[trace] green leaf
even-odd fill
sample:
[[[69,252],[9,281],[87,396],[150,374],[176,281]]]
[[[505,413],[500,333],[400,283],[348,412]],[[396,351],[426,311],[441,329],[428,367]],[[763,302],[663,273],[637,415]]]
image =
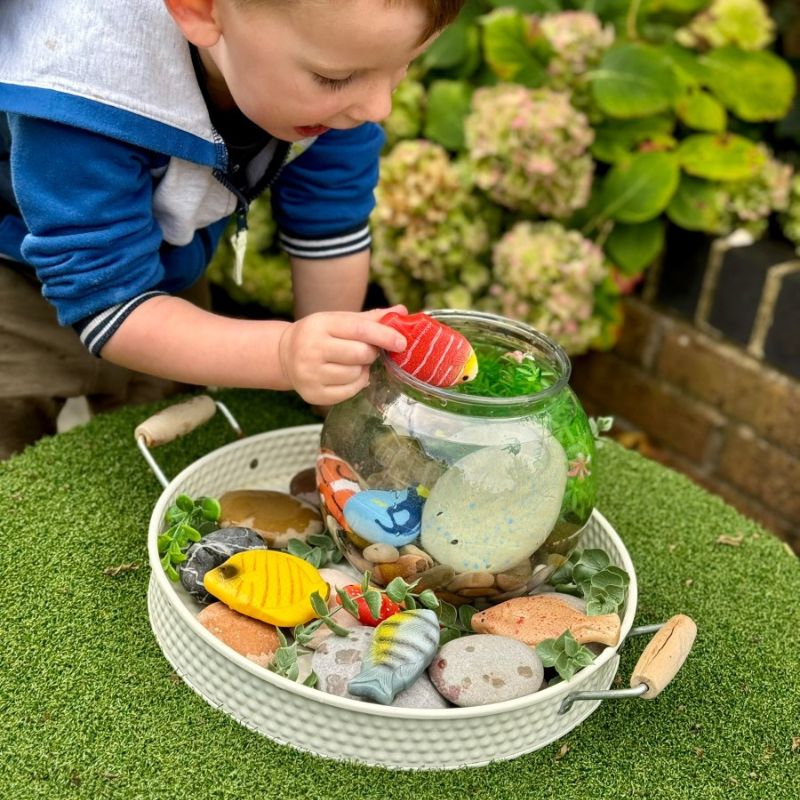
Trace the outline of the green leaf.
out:
[[[312,688],[316,686],[318,682],[318,677],[316,673],[312,671],[308,675],[303,682],[303,685],[307,686]]]
[[[180,579],[177,572],[171,564],[168,564],[165,569],[166,574],[171,581],[176,582]]]
[[[219,502],[217,499],[209,497],[203,497],[200,501],[200,508],[203,517],[207,520],[215,522],[219,520],[221,516],[221,507]]]
[[[186,513],[191,512],[194,508],[194,502],[191,497],[185,494],[180,494],[176,499],[175,504],[180,510]]]
[[[171,562],[175,565],[185,562],[187,560],[187,556],[181,551],[176,554],[171,554]]]
[[[336,623],[330,615],[322,618],[323,623],[336,635],[342,637],[349,636],[351,630]]]
[[[420,60],[424,70],[439,69],[447,69],[455,67],[467,59],[469,51],[468,31],[471,27],[468,22],[460,20],[444,29],[436,40],[423,55]]]
[[[171,565],[169,551],[160,559],[161,567],[166,571]]]
[[[579,651],[581,646],[574,638],[569,630],[567,630],[562,635],[564,652],[572,659]]]
[[[304,559],[313,549],[301,540],[296,538],[292,538],[287,542],[286,549],[290,554]]]
[[[439,600],[435,593],[431,590],[427,589],[420,594],[418,598],[421,604],[428,609],[436,609],[439,605]]]
[[[177,505],[170,506],[165,515],[165,520],[168,524],[173,525],[176,523],[183,521],[184,517],[186,516],[186,512],[182,511]]]
[[[681,227],[688,230],[702,231],[712,234],[720,233],[723,226],[724,197],[721,186],[686,174],[682,174],[678,188],[667,209],[667,215],[672,222]]]
[[[531,88],[543,86],[547,79],[546,65],[549,59],[549,44],[544,36],[518,11],[504,7],[481,18],[484,57],[494,73],[503,81],[512,82]]]
[[[341,604],[345,611],[358,620],[359,616],[358,606],[354,598],[352,598],[343,588],[337,588],[336,592]]]
[[[779,120],[788,113],[796,90],[796,80],[791,67],[775,54],[767,51],[744,51],[732,46],[714,49],[702,58],[701,62],[706,72],[708,85],[726,107],[743,120],[750,122],[758,122]]]
[[[402,578],[398,577],[390,582],[385,588],[385,592],[389,599],[397,603],[402,602],[405,598],[408,592],[408,585]]]
[[[369,609],[370,613],[374,619],[379,619],[382,603],[382,596],[380,592],[370,588],[364,595],[364,599]]]
[[[678,79],[680,84],[686,89],[703,85],[707,82],[707,73],[701,62],[697,53],[681,46],[676,43],[672,42],[661,47],[659,51],[669,60]]]
[[[201,539],[201,535],[199,531],[192,526],[188,524],[181,525],[181,532],[185,538],[185,539],[193,542],[197,542]]]
[[[324,555],[324,550],[317,548],[311,550],[305,558],[305,560],[317,569],[321,567],[323,561]]]
[[[675,143],[672,133],[675,126],[674,116],[658,115],[639,119],[604,121],[595,127],[595,139],[590,150],[596,159],[609,163],[615,163],[628,158],[642,143],[655,143],[662,149],[671,149]]]
[[[464,148],[464,120],[470,111],[472,92],[472,88],[466,81],[450,81],[440,80],[431,84],[427,100],[427,113],[424,128],[424,135],[427,139],[439,143],[448,150],[457,151]]]
[[[326,603],[317,590],[310,595],[310,600],[312,608],[318,617],[323,617],[328,615],[329,611]]]
[[[157,540],[157,544],[158,552],[163,555],[168,549],[173,539],[172,535],[165,533],[159,536]]]
[[[556,639],[546,639],[538,644],[535,649],[544,666],[554,666],[561,651],[556,646]]]
[[[414,610],[417,606],[416,602],[414,598],[411,594],[408,594],[405,599],[404,602],[406,610]]]
[[[438,612],[438,616],[441,623],[446,626],[451,627],[456,624],[458,616],[458,612],[455,606],[444,601],[441,601]]]
[[[660,50],[648,45],[628,43],[610,48],[604,55],[597,70],[591,73],[592,92],[599,107],[608,116],[624,119],[649,116],[670,109],[679,95],[681,87],[670,60]]]
[[[471,624],[473,616],[477,613],[477,609],[469,605],[465,604],[458,608],[458,619],[463,628],[469,631],[472,631]]]
[[[617,222],[605,244],[605,250],[610,259],[624,274],[632,276],[637,274],[652,264],[663,250],[665,239],[665,227],[662,218],[656,218],[650,221],[634,225],[627,225]]]
[[[736,134],[696,134],[686,138],[677,149],[677,157],[684,170],[691,175],[710,180],[730,181],[746,179],[752,177],[759,171],[765,160],[765,154],[755,143]]]
[[[620,222],[632,224],[649,221],[666,209],[678,185],[680,176],[677,161],[673,154],[657,152],[635,154],[630,160],[614,165],[604,180],[601,192],[601,215],[605,218],[610,218]]]
[[[307,544],[317,547],[332,549],[335,547],[335,544],[330,536],[326,534],[309,534],[306,540]]]
[[[370,588],[370,584],[371,572],[367,571],[363,573],[360,585],[361,586],[362,594],[366,592]]]
[[[700,89],[690,89],[677,100],[675,107],[678,116],[687,127],[699,130],[713,132],[723,132],[727,125],[727,116],[724,106],[711,95]]]
[[[579,564],[584,567],[594,572],[598,572],[609,567],[611,563],[610,558],[606,552],[598,548],[586,549],[580,553]]]
[[[439,646],[441,647],[453,640],[460,638],[460,634],[458,630],[453,628],[445,627],[440,631],[440,635]]]

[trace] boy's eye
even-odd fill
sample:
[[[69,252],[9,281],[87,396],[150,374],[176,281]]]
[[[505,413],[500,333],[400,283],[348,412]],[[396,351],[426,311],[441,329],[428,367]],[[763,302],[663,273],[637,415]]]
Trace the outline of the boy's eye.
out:
[[[355,75],[351,75],[343,79],[334,79],[316,73],[312,73],[314,80],[321,85],[334,90],[342,89],[350,83],[353,79]]]

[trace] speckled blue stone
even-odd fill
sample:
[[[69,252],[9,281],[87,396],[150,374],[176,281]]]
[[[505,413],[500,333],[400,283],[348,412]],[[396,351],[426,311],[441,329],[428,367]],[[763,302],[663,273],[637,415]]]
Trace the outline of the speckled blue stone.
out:
[[[348,499],[344,507],[344,517],[350,529],[361,537],[373,543],[383,543],[398,547],[411,543],[419,537],[424,500],[414,488],[403,490],[367,490],[356,493]]]
[[[191,545],[187,552],[187,560],[178,566],[180,581],[186,591],[201,603],[206,604],[213,602],[217,599],[208,593],[203,584],[205,574],[223,563],[231,556],[239,552],[252,549],[268,549],[262,537],[253,530],[244,527],[222,528],[205,536],[199,541]]]

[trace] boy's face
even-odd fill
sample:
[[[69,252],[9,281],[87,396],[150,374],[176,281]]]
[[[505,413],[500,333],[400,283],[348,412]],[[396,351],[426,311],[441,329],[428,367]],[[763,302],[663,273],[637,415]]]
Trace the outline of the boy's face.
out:
[[[200,50],[218,101],[232,101],[251,120],[278,139],[293,141],[322,133],[329,128],[348,129],[367,121],[379,122],[391,112],[391,93],[404,75],[408,66],[432,41],[434,36],[422,45],[418,43],[427,23],[426,12],[413,0],[390,5],[384,0],[297,0],[287,3],[255,3],[239,7],[230,0],[215,0],[213,13],[219,36],[213,44]]]

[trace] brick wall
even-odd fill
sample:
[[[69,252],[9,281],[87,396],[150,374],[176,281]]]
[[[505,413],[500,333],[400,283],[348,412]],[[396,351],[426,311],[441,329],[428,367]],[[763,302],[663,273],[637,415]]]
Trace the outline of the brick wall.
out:
[[[786,540],[800,553],[800,382],[782,374],[740,348],[637,299],[625,300],[626,317],[618,346],[610,353],[594,353],[574,359],[572,384],[591,413],[614,415],[617,430],[638,430],[644,432],[652,456],[686,474]]]

